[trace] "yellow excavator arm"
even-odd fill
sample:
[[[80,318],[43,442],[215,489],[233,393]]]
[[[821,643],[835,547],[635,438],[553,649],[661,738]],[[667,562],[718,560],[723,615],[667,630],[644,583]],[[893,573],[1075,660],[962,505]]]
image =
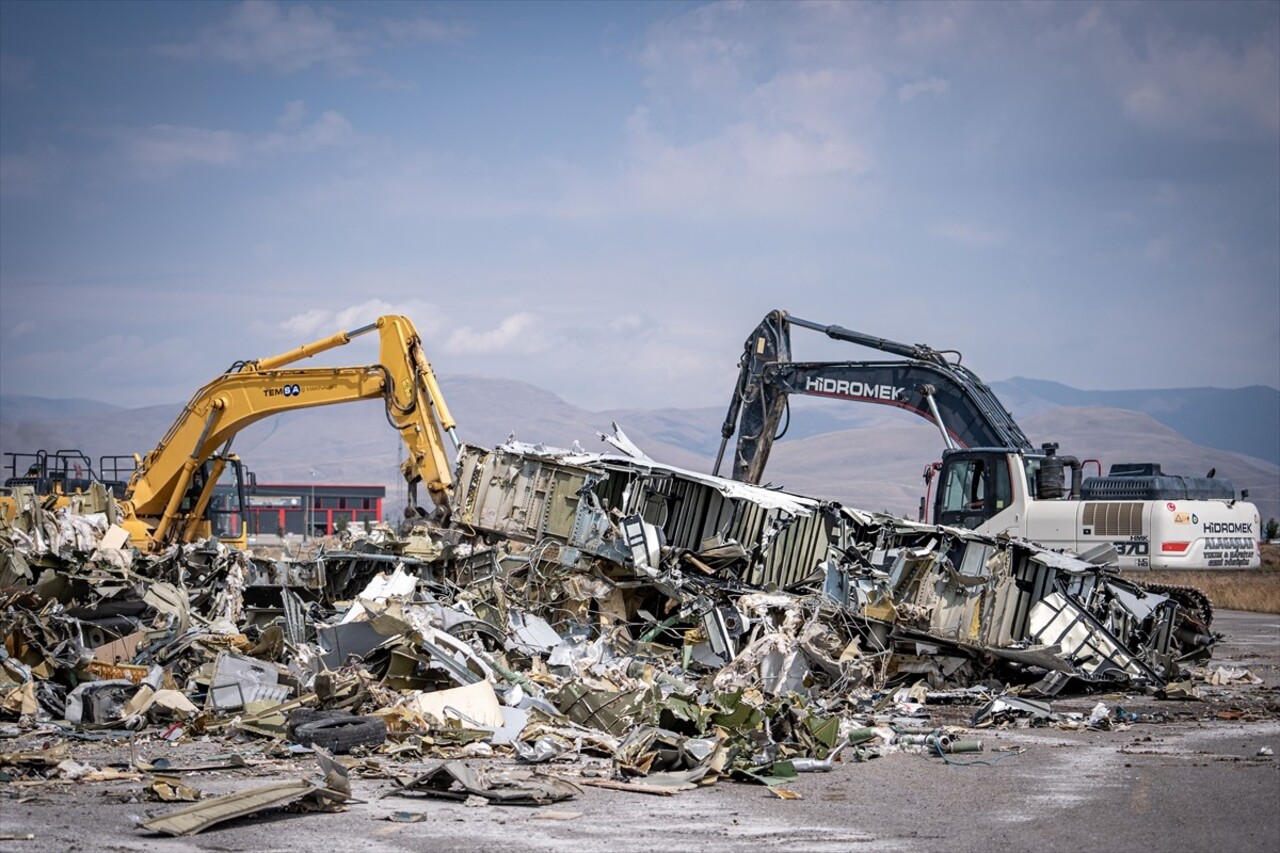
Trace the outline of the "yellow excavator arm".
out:
[[[122,508],[135,545],[157,549],[174,541],[189,541],[209,534],[203,518],[219,473],[229,457],[230,443],[237,433],[254,422],[285,411],[379,398],[384,401],[388,421],[401,434],[409,453],[401,469],[410,488],[410,502],[416,502],[416,484],[424,482],[435,508],[446,516],[452,507],[452,476],[442,437],[447,433],[457,448],[456,428],[414,325],[404,316],[382,316],[375,323],[347,332],[342,332],[272,357],[239,363],[195,393],[157,447],[146,455],[130,480]],[[381,340],[379,363],[359,367],[297,368],[289,366],[377,330]],[[214,464],[198,496],[190,493],[196,471],[212,458]]]

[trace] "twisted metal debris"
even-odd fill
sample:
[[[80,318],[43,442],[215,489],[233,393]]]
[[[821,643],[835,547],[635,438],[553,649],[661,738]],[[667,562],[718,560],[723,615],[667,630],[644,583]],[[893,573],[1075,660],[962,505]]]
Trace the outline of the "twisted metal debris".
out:
[[[618,431],[606,438],[619,452],[594,454],[510,442],[494,449],[463,446],[457,465],[455,513],[446,526],[372,530],[306,560],[231,550],[212,540],[144,556],[120,536],[110,496],[100,492],[50,513],[29,495],[17,495],[22,512],[0,531],[0,715],[23,726],[52,725],[67,733],[136,734],[172,741],[203,735],[327,747],[338,753],[376,751],[393,760],[504,758],[559,770],[512,773],[451,763],[403,780],[403,793],[508,803],[551,802],[573,796],[576,782],[669,795],[726,777],[768,785],[784,797],[786,778],[895,749],[933,755],[982,747],[929,724],[929,704],[985,704],[974,725],[1022,717],[1049,720],[1047,698],[1066,690],[1164,690],[1209,656],[1214,640],[1208,602],[1190,591],[1149,589],[1118,577],[1113,553],[1061,554],[1022,540],[912,522],[674,468],[647,458]],[[315,800],[340,808],[342,797],[301,781],[260,802]],[[56,772],[59,765],[0,755],[0,762],[30,774]],[[187,807],[182,831],[197,831],[215,820]]]

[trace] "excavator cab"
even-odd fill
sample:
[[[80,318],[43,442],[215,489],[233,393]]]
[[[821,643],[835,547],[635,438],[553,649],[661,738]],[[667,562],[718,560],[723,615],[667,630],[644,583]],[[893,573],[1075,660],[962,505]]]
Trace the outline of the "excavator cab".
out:
[[[1081,488],[1081,464],[1075,457],[1057,455],[1057,443],[1045,443],[1039,453],[1000,448],[970,448],[945,451],[939,467],[940,483],[933,507],[933,523],[975,529],[1028,495],[1039,501],[1079,500]],[[1071,473],[1070,483],[1065,479],[1068,469]]]
[[[246,519],[246,470],[242,462],[236,455],[214,456],[199,466],[193,474],[190,485],[179,506],[183,515],[191,519],[200,519],[208,528],[199,532],[199,536],[214,536],[226,544],[236,547],[244,547],[247,541]]]
[[[1007,451],[1000,449],[980,449],[950,450],[944,454],[939,475],[940,483],[935,501],[933,517],[936,524],[974,529],[1009,506],[1012,499],[1012,485]]]

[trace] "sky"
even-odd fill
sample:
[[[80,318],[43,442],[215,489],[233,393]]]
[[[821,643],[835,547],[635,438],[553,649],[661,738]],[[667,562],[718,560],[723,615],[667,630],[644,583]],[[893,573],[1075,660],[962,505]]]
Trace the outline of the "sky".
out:
[[[441,378],[481,375],[530,382],[589,409],[727,404],[744,338],[771,309],[900,341],[962,351],[965,364],[989,382],[1022,375],[1089,389],[1280,385],[1280,3],[858,3],[854,2],[90,3],[0,2],[0,393],[94,399],[126,406],[178,403],[237,360],[267,356],[393,312],[411,317]],[[797,360],[873,358],[875,354],[798,329],[792,346]],[[364,364],[376,360],[376,345],[356,340],[321,363]]]

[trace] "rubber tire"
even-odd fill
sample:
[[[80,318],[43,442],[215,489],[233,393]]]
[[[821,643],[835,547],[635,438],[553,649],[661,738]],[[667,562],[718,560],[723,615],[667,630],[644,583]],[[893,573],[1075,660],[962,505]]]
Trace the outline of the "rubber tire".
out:
[[[385,723],[381,718],[361,716],[347,716],[319,720],[298,727],[295,733],[296,742],[305,746],[320,746],[335,754],[349,753],[356,746],[377,746],[385,741],[387,732]]]
[[[304,725],[326,719],[349,719],[353,716],[351,712],[346,710],[320,710],[303,707],[295,710],[289,714],[286,726],[287,733],[290,739],[296,740],[297,729]]]

